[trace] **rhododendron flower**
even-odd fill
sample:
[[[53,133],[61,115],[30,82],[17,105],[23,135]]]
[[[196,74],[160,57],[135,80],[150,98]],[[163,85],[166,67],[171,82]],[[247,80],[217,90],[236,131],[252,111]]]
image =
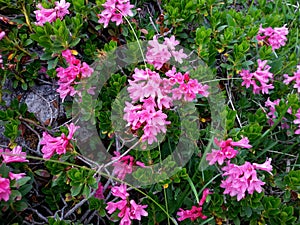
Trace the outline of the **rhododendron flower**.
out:
[[[45,145],[42,148],[43,158],[45,159],[49,159],[56,153],[60,155],[63,154],[65,154],[70,143],[70,139],[71,141],[75,132],[79,127],[74,125],[72,122],[70,125],[66,125],[69,131],[69,133],[67,137],[64,133],[59,137],[53,137],[47,133],[45,132],[43,132],[43,137],[41,141],[41,145]]]
[[[0,33],[0,40],[2,40],[6,34],[4,33],[6,32],[2,31]]]
[[[86,78],[91,76],[94,71],[89,65],[84,62],[81,65],[81,61],[79,60],[73,55],[71,50],[67,49],[62,52],[62,55],[65,59],[69,65],[67,68],[60,67],[56,69],[57,73],[57,77],[59,77],[58,83],[59,87],[56,91],[60,94],[60,98],[61,98],[63,102],[64,100],[68,95],[73,96],[77,93],[80,97],[81,96],[81,92],[77,90],[72,86],[79,83],[80,82],[76,82],[76,79]]]
[[[116,157],[112,157],[112,161],[117,160],[117,161],[112,164],[114,166],[113,173],[115,175],[117,175],[117,178],[123,180],[125,179],[126,174],[131,174],[133,170],[133,166],[136,165],[143,167],[145,167],[145,166],[142,162],[136,161],[138,162],[134,162],[134,158],[133,157],[129,155],[119,158],[120,156],[120,152],[114,152],[115,156]]]
[[[176,62],[182,63],[183,62],[182,58],[183,59],[187,58],[187,55],[183,52],[183,48],[178,51],[175,50],[175,46],[179,45],[179,41],[175,40],[175,36],[174,35],[170,37],[172,38],[165,38],[163,45],[159,43],[156,37],[153,38],[153,40],[149,41],[149,46],[146,55],[146,59],[148,63],[154,65],[155,69],[160,69],[163,65],[164,63],[168,62],[171,58],[173,56]]]
[[[59,2],[55,1],[55,8],[49,9],[45,9],[40,2],[37,6],[38,9],[40,9],[33,12],[36,14],[36,18],[37,22],[35,24],[39,26],[43,26],[46,22],[52,23],[53,22],[58,18],[62,20],[63,19],[65,15],[69,14],[68,7],[69,9],[70,3],[66,2],[64,1],[66,0],[62,0]]]
[[[103,186],[101,182],[99,182],[98,185],[98,187],[94,195],[94,197],[100,199],[104,199],[103,190]]]
[[[258,179],[256,170],[254,169],[264,170],[268,172],[272,171],[272,166],[270,165],[271,159],[267,159],[267,161],[263,164],[252,164],[248,162],[240,166],[233,164],[227,161],[227,165],[222,168],[224,172],[222,176],[228,177],[224,180],[223,180],[220,186],[225,189],[223,194],[228,194],[233,197],[233,196],[237,196],[237,200],[239,201],[246,196],[246,192],[253,195],[254,191],[259,193],[262,192],[262,187],[265,183]]]
[[[282,27],[277,27],[273,29],[272,27],[264,28],[262,28],[262,24],[260,24],[259,33],[258,31],[257,40],[260,40],[258,41],[264,40],[267,44],[271,45],[273,50],[279,49],[281,46],[285,46],[287,39],[286,37],[288,33],[288,30],[285,25]]]
[[[55,9],[57,17],[61,19],[61,20],[63,19],[65,15],[69,14],[68,8],[70,7],[70,3],[69,3],[64,0],[59,1],[61,2],[57,2],[56,0],[55,5],[56,5],[54,9]]]
[[[260,170],[266,171],[270,173],[272,175],[271,171],[272,171],[273,168],[271,164],[272,159],[270,158],[266,158],[268,159],[264,162],[266,163],[261,164],[253,163],[254,168]]]
[[[17,146],[12,149],[14,150],[4,149],[6,150],[0,149],[0,154],[3,158],[3,161],[1,161],[5,163],[20,162],[28,162],[28,160],[26,160],[26,152],[22,152],[22,148],[21,146]]]
[[[1,200],[8,201],[11,193],[10,184],[10,183],[9,179],[5,178],[2,177],[0,173],[0,202]]]
[[[24,173],[20,173],[16,174],[11,172],[9,172],[9,177],[11,180],[15,180],[13,179],[18,180],[26,176],[26,174]]]
[[[120,219],[121,217],[120,224],[125,225],[129,225],[131,224],[131,220],[135,219],[137,220],[141,220],[141,216],[148,216],[148,213],[143,209],[147,208],[147,205],[141,205],[137,204],[134,200],[130,200],[129,197],[130,197],[128,192],[127,194],[127,188],[125,184],[121,184],[120,186],[115,186],[112,188],[112,192],[111,192],[113,196],[121,198],[122,199],[117,202],[108,202],[107,204],[106,211],[107,209],[109,214],[110,214],[114,213],[117,209],[121,211],[117,214]]]
[[[115,22],[117,26],[121,24],[123,21],[123,17],[128,16],[133,16],[131,9],[135,6],[130,4],[129,0],[108,0],[101,6],[104,6],[105,9],[100,13],[102,14],[98,14],[99,19],[98,22],[104,24],[104,28],[106,28],[108,25],[110,21]]]
[[[276,114],[276,110],[275,106],[278,106],[280,102],[280,99],[277,99],[272,102],[269,98],[268,98],[266,102],[265,101],[265,105],[267,108],[268,106],[270,111],[268,114],[267,112],[268,122],[271,127],[274,123],[274,119],[278,118],[277,117]],[[283,129],[288,129],[289,127],[289,126],[286,121],[288,120],[284,117],[282,118],[281,127]],[[292,108],[289,108],[287,112],[287,113],[292,114]]]
[[[137,203],[133,200],[130,200],[131,209],[130,212],[130,219],[132,219],[141,220],[141,216],[148,216],[148,213],[143,209],[147,208],[147,205],[141,205],[135,204]]]
[[[175,66],[170,70],[165,73],[170,78],[160,78],[159,74],[148,69],[144,70],[136,68],[132,76],[133,80],[129,80],[129,85],[128,89],[129,95],[133,103],[126,102],[123,119],[127,121],[127,126],[130,126],[134,130],[143,129],[142,141],[146,142],[150,144],[157,142],[157,135],[161,133],[166,133],[166,125],[170,124],[170,121],[167,121],[167,115],[161,110],[166,109],[170,109],[173,105],[173,100],[179,100],[192,101],[196,98],[196,94],[201,94],[207,97],[209,94],[207,90],[209,86],[200,84],[196,79],[191,79],[188,72],[184,74],[177,72]],[[136,105],[132,104],[137,103]]]
[[[297,89],[298,93],[300,93],[300,65],[297,66],[297,70],[298,71],[294,72],[294,76],[289,76],[288,74],[284,74],[284,76],[285,80],[283,82],[286,84],[288,84],[294,81],[295,81],[295,83],[293,87]]]
[[[261,91],[262,94],[267,94],[269,93],[269,89],[273,89],[274,87],[273,85],[269,83],[273,78],[273,74],[269,71],[271,67],[267,64],[267,60],[262,61],[259,59],[257,60],[258,64],[258,67],[256,71],[252,73],[251,74],[249,70],[246,70],[242,69],[240,73],[241,76],[243,80],[242,85],[247,87],[245,88],[249,88],[251,85],[253,88],[253,93],[258,95]],[[260,86],[257,85],[260,84]]]
[[[203,192],[203,194],[198,206],[191,206],[193,207],[189,210],[183,210],[181,207],[177,213],[178,217],[179,215],[178,221],[182,221],[186,219],[191,219],[189,220],[193,221],[199,218],[203,219],[203,220],[207,218],[207,216],[203,215],[202,210],[202,206],[204,203],[206,199],[208,194],[211,194],[211,192],[209,192],[209,189],[205,189]]]
[[[246,136],[239,141],[237,142],[232,141],[232,139],[230,138],[225,141],[221,140],[222,141],[218,141],[217,139],[214,140],[216,145],[220,147],[220,150],[218,150],[212,149],[212,152],[207,154],[206,159],[208,162],[209,160],[209,165],[214,165],[217,161],[219,165],[222,165],[226,159],[231,159],[235,157],[238,153],[239,152],[232,147],[235,147],[248,148],[248,149],[252,147],[249,143],[249,140]]]

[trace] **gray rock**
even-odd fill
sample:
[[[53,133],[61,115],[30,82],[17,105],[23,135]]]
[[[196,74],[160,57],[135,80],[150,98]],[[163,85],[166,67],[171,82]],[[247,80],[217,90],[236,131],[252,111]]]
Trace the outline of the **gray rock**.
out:
[[[63,107],[59,102],[59,98],[57,98],[58,93],[55,91],[51,85],[43,85],[39,86],[36,86],[29,91],[26,95],[24,102],[26,103],[28,108],[28,112],[30,112],[34,114],[37,120],[43,124],[47,123],[47,126],[50,121],[50,124],[59,117],[63,116],[64,112]]]

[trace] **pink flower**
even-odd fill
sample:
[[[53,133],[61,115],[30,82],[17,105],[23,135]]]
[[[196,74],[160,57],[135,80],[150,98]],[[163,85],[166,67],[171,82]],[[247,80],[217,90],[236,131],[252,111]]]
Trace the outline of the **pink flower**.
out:
[[[207,154],[206,159],[208,162],[209,160],[209,165],[214,165],[217,161],[219,165],[222,165],[226,159],[231,159],[235,157],[238,153],[238,151],[234,149],[233,148],[233,147],[250,148],[253,146],[249,145],[249,141],[247,137],[243,138],[237,142],[233,142],[231,138],[230,138],[225,141],[221,140],[222,141],[218,141],[217,139],[214,140],[216,144],[216,145],[220,147],[220,150],[218,150],[212,149],[212,152]]]
[[[7,202],[9,199],[11,192],[10,186],[10,182],[9,179],[5,178],[2,178],[1,173],[0,176],[0,202],[2,199]]]
[[[24,177],[25,176],[27,175],[24,173],[20,173],[16,174],[11,172],[9,172],[9,177],[11,180],[15,180],[13,179],[18,180]]]
[[[83,62],[81,67],[80,70],[82,77],[85,78],[90,77],[94,71],[89,65],[84,62]]]
[[[55,2],[55,4],[56,16],[62,20],[63,19],[65,15],[69,14],[68,8],[70,7],[70,3],[67,2],[67,4],[65,0],[61,0],[60,2]]]
[[[255,191],[259,193],[262,191],[262,187],[265,183],[257,178],[257,173],[255,169],[259,169],[264,170],[270,172],[271,169],[272,171],[272,167],[269,163],[272,161],[269,158],[266,163],[262,164],[252,164],[248,162],[240,166],[232,164],[228,161],[226,167],[225,165],[222,169],[224,172],[222,176],[226,176],[227,178],[221,182],[220,187],[224,188],[224,194],[228,194],[233,197],[233,196],[237,196],[237,200],[239,201],[245,197],[247,192],[252,195]]]
[[[104,6],[105,9],[100,13],[102,14],[98,14],[99,19],[98,22],[104,24],[104,28],[106,28],[108,25],[110,21],[115,22],[117,26],[121,24],[123,21],[123,17],[128,16],[133,16],[131,9],[135,6],[130,4],[129,0],[108,0],[101,6]]]
[[[1,31],[0,34],[0,40],[2,40],[6,34],[4,31]]]
[[[285,24],[283,27],[277,28],[279,27],[274,28],[274,29],[270,27],[266,28],[262,28],[262,24],[260,24],[260,26],[259,31],[257,36],[257,40],[264,40],[267,44],[271,45],[273,50],[279,49],[280,47],[285,45],[287,40],[286,35],[288,34],[288,30]]]
[[[125,184],[121,184],[120,186],[115,186],[111,189],[111,193],[116,197],[120,197],[121,199],[126,200],[129,195],[127,192],[127,188]]]
[[[69,131],[69,133],[67,137],[64,133],[59,137],[53,137],[47,133],[45,132],[43,132],[43,137],[41,141],[41,145],[45,145],[42,148],[43,158],[45,159],[49,159],[56,153],[60,155],[63,154],[65,154],[67,150],[68,145],[69,147],[70,139],[71,141],[75,132],[79,127],[74,125],[72,122],[70,125],[66,125]]]
[[[258,95],[261,91],[264,94],[268,94],[270,89],[273,89],[274,87],[273,85],[269,83],[273,78],[273,74],[269,71],[271,67],[267,64],[267,60],[262,61],[259,59],[257,61],[258,63],[258,67],[256,71],[252,73],[251,74],[249,70],[245,70],[243,69],[240,73],[240,74],[243,80],[242,85],[242,86],[246,86],[246,88],[248,88],[253,85],[253,93]],[[262,86],[258,86],[259,83]]]
[[[270,158],[266,158],[268,159],[264,162],[266,163],[261,164],[253,163],[254,168],[260,170],[266,171],[270,173],[272,175],[271,171],[272,171],[273,168],[271,164],[272,159]]]
[[[70,3],[66,3],[65,0],[61,0],[61,2],[55,2],[55,8],[50,9],[46,9],[39,3],[36,8],[40,9],[33,12],[36,14],[36,18],[37,22],[35,24],[39,26],[43,26],[46,22],[52,23],[53,22],[58,18],[59,18],[62,20],[65,15],[70,13],[69,12],[68,9],[70,5]]]
[[[235,146],[243,148],[247,148],[248,149],[253,147],[249,144],[249,139],[247,137],[243,137],[240,141],[236,142],[233,142],[233,140],[230,144],[231,146]]]
[[[298,71],[294,72],[294,76],[292,76],[290,77],[289,75],[285,74],[284,77],[285,78],[284,83],[287,84],[291,83],[291,82],[295,81],[295,83],[293,87],[296,88],[298,93],[300,93],[300,65],[297,66],[297,70]]]
[[[211,193],[208,188],[203,191],[202,197],[199,203],[199,206],[192,206],[191,210],[183,210],[181,207],[177,213],[178,217],[179,215],[178,221],[182,221],[186,219],[191,219],[189,220],[193,221],[199,218],[203,219],[203,220],[207,218],[207,216],[203,215],[202,210],[202,206],[204,203],[209,193],[210,195]]]
[[[95,194],[94,193],[94,197],[100,199],[104,199],[103,190],[103,186],[101,182],[99,182],[98,185],[98,187]]]
[[[178,221],[182,221],[186,219],[191,219],[189,220],[193,221],[199,218],[203,219],[203,220],[207,218],[207,216],[203,215],[202,211],[202,207],[201,206],[197,207],[198,206],[191,206],[193,207],[189,210],[184,210],[181,208],[180,208],[178,213],[177,211],[177,216],[179,216]]]
[[[36,18],[37,22],[35,24],[39,26],[43,26],[44,23],[48,22],[50,23],[55,21],[57,17],[56,18],[56,14],[55,9],[45,9],[40,2],[37,6],[38,9],[40,9],[33,12],[36,14]]]
[[[133,170],[133,166],[136,165],[143,167],[144,167],[144,164],[142,162],[138,162],[138,161],[134,163],[134,159],[133,157],[129,155],[119,158],[120,156],[120,152],[115,152],[114,151],[115,157],[112,157],[112,161],[113,161],[117,159],[119,160],[115,162],[112,165],[114,166],[113,173],[113,174],[118,176],[116,177],[121,180],[124,180],[126,174],[131,174]],[[120,187],[122,187],[121,185]],[[118,197],[120,197],[119,195]],[[126,191],[126,188],[125,189]]]
[[[171,58],[173,56],[176,62],[182,63],[183,62],[182,58],[183,59],[187,58],[187,54],[183,53],[183,48],[178,51],[175,50],[175,46],[179,45],[179,41],[175,40],[175,36],[171,36],[171,38],[165,38],[163,45],[159,43],[156,37],[154,37],[152,41],[149,41],[149,45],[148,50],[146,54],[146,58],[147,62],[155,66],[156,69],[160,69],[163,65],[164,63],[168,62]]]
[[[62,55],[69,65],[67,68],[60,67],[56,69],[57,73],[57,77],[59,77],[58,83],[59,87],[56,91],[60,94],[60,98],[61,98],[63,102],[64,100],[68,95],[73,96],[77,93],[80,97],[81,95],[81,91],[75,90],[74,85],[80,83],[75,80],[77,79],[90,77],[94,71],[89,65],[84,62],[81,65],[81,61],[79,60],[73,55],[71,50],[67,49],[67,50],[62,51]],[[87,90],[87,92],[93,94],[93,90]]]
[[[207,196],[210,194],[212,194],[208,188],[205,188],[203,191],[201,200],[199,201],[199,205],[202,206],[206,200]]]
[[[3,149],[0,149],[0,154],[3,158],[3,162],[5,163],[20,162],[28,162],[28,160],[26,160],[26,152],[22,152],[22,147],[20,146],[15,146],[12,151],[8,149],[7,149],[3,151]]]
[[[121,199],[120,201],[116,202],[108,202],[107,204],[106,211],[107,209],[109,214],[110,214],[114,213],[117,209],[121,211],[118,213],[118,217],[122,218],[121,219],[120,224],[125,225],[130,225],[132,219],[141,220],[141,216],[148,216],[148,213],[143,209],[147,208],[147,205],[143,205],[135,204],[137,203],[133,200],[129,200],[129,195],[127,192],[127,188],[125,184],[121,184],[120,187],[116,186],[112,188],[112,195],[116,197],[120,197]]]
[[[148,213],[143,209],[148,207],[146,206],[148,205],[141,205],[135,204],[137,203],[133,200],[130,200],[131,209],[130,212],[130,219],[132,219],[141,220],[141,216],[148,216]]]

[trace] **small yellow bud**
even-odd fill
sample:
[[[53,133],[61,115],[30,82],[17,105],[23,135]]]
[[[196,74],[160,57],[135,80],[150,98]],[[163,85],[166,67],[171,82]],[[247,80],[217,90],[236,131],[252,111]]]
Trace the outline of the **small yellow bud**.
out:
[[[74,55],[78,55],[78,52],[75,50],[71,50],[71,53]]]
[[[169,185],[170,184],[164,184],[163,187],[165,189],[167,189]]]

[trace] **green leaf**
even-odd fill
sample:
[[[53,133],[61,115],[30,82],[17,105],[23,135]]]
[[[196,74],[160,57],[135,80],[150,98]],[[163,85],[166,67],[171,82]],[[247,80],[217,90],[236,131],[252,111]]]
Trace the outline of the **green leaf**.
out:
[[[2,177],[7,178],[10,171],[9,167],[5,165],[7,164],[3,163],[0,165],[0,173]]]
[[[83,186],[82,182],[81,184],[74,186],[71,188],[71,193],[72,197],[74,197],[80,194],[81,191],[83,187]]]
[[[19,187],[25,184],[30,180],[31,180],[31,177],[27,176],[22,178],[21,178],[17,180],[13,186],[14,187]]]
[[[26,202],[24,201],[17,201],[19,202],[15,202],[13,205],[15,209],[15,210],[20,212],[21,211],[25,211],[23,210],[27,209],[28,206]]]

